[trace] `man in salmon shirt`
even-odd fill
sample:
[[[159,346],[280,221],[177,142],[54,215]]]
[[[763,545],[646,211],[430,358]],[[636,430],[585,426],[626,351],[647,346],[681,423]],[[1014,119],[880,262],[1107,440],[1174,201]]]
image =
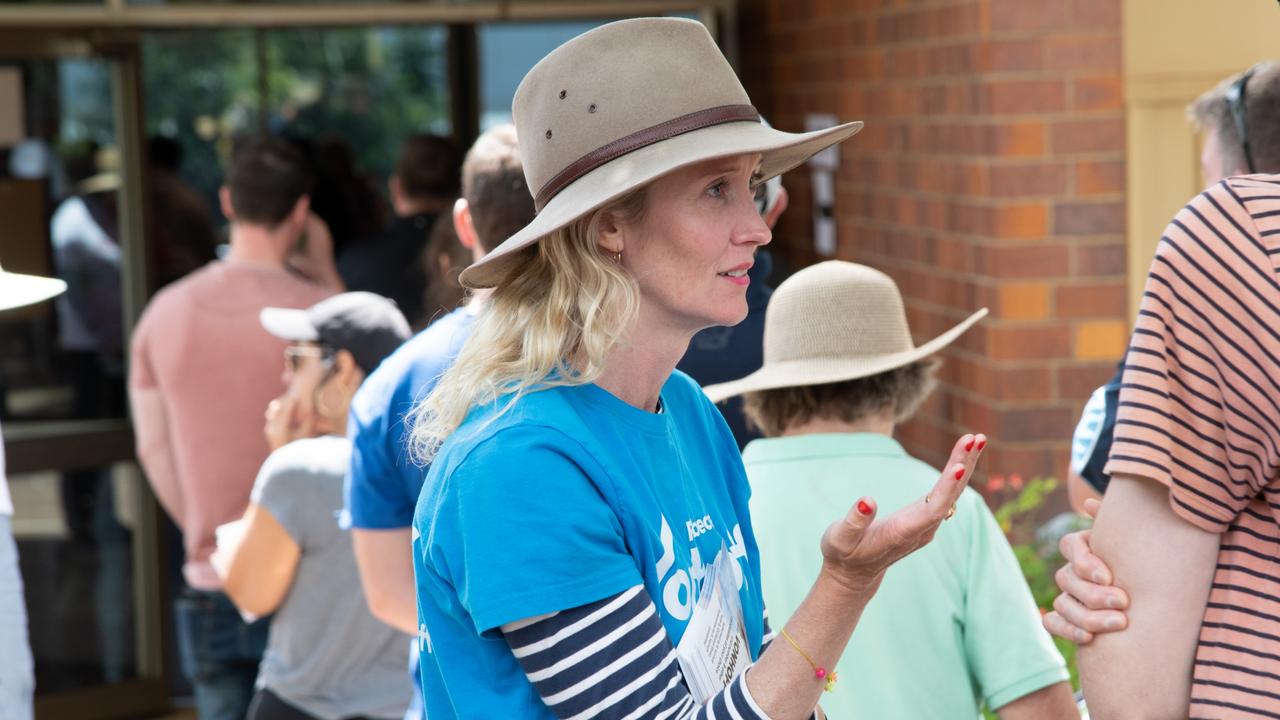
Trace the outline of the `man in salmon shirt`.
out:
[[[262,431],[262,416],[269,402],[281,392],[284,342],[264,332],[258,317],[264,307],[306,308],[341,289],[326,228],[310,211],[311,171],[302,157],[288,142],[265,138],[246,145],[235,157],[220,195],[223,212],[231,222],[229,254],[158,292],[145,310],[132,339],[129,390],[139,458],[157,498],[183,534],[186,557],[183,573],[187,585],[176,602],[175,621],[182,670],[192,683],[200,720],[237,720],[245,715],[267,635],[266,621],[246,624],[224,593],[208,559],[215,546],[214,529],[243,515],[258,469],[269,453]],[[306,248],[298,251],[304,232]]]

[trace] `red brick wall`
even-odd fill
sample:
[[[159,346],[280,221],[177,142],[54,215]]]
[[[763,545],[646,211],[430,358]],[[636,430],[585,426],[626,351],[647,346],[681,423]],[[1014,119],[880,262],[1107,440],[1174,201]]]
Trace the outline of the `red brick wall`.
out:
[[[844,144],[836,184],[840,257],[887,271],[900,284],[918,342],[934,336],[985,305],[993,314],[946,353],[940,390],[900,435],[910,450],[929,462],[942,462],[954,436],[966,431],[986,431],[994,440],[984,465],[988,472],[1064,476],[1071,432],[1085,398],[1111,373],[1127,342],[1123,123],[1119,1],[1104,0],[742,0],[739,30],[741,74],[754,101],[776,127],[803,130],[805,113],[822,112],[867,122],[864,131]],[[793,206],[775,233],[775,252],[796,266],[813,262],[809,174],[802,169],[787,176]]]

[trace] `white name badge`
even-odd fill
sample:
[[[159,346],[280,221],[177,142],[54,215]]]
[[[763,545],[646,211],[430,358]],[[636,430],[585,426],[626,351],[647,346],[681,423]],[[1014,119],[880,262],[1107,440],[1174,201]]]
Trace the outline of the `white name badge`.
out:
[[[688,625],[676,649],[678,660],[693,697],[699,704],[703,704],[721,691],[750,665],[750,654],[745,633],[741,603],[736,587],[735,561],[723,545],[713,564],[705,576]]]

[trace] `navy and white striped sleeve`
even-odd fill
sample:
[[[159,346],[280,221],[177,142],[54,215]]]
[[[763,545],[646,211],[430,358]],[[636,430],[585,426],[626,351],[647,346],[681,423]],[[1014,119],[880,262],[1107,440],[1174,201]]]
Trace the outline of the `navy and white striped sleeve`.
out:
[[[557,717],[566,720],[597,718],[604,720],[711,720],[715,718],[768,719],[748,692],[744,673],[703,706],[696,704],[683,678],[674,648],[652,602],[640,584],[621,593],[584,606],[502,626],[506,641],[541,698]]]

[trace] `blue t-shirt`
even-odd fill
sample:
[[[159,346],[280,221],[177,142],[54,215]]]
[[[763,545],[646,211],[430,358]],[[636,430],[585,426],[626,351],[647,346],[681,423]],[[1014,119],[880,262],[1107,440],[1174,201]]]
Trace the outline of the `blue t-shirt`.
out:
[[[736,558],[748,645],[757,657],[764,629],[758,553],[748,514],[749,487],[735,441],[720,414],[689,377],[676,371],[661,390],[662,413],[650,413],[627,404],[596,385],[554,388],[528,394],[495,420],[493,416],[505,399],[476,410],[445,443],[433,463],[414,520],[414,558],[419,610],[421,666],[428,716],[434,720],[459,717],[552,718],[496,628],[504,624],[597,601],[641,583],[654,602],[672,643],[677,645],[687,625],[703,574],[723,546]]]
[[[345,488],[346,520],[354,529],[383,530],[410,527],[426,471],[412,460],[408,451],[409,430],[404,420],[417,401],[429,394],[441,374],[451,365],[471,331],[475,313],[464,306],[437,320],[387,357],[361,385],[351,403],[347,433],[353,447]]]

